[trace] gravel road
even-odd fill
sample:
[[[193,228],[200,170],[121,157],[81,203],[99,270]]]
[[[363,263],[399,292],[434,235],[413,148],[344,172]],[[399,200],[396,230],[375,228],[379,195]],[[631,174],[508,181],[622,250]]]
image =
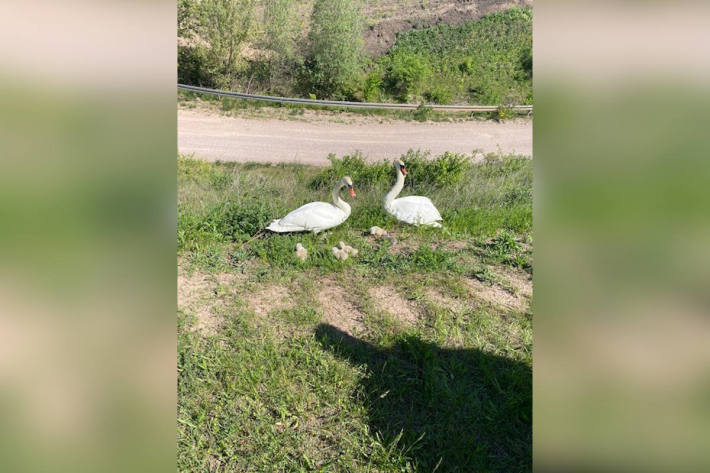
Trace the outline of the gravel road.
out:
[[[516,153],[532,157],[532,119],[519,119],[498,123],[494,121],[472,121],[449,123],[426,123],[397,121],[378,123],[364,119],[362,123],[306,122],[270,119],[262,120],[227,116],[202,110],[178,109],[178,151],[184,154],[194,153],[195,157],[211,160],[246,162],[294,162],[317,165],[328,165],[328,153],[334,153],[340,156],[359,149],[371,161],[397,157],[410,149],[430,150],[435,155],[446,151],[471,153],[475,148],[486,152]]]

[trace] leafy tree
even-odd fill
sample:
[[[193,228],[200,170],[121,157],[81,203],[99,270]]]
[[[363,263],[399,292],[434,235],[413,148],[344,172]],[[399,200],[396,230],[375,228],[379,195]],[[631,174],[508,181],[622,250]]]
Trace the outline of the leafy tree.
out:
[[[206,43],[206,63],[207,73],[214,78],[215,85],[221,88],[231,89],[242,65],[241,45],[248,39],[253,19],[254,0],[203,0],[200,2],[199,35],[200,39]]]
[[[187,40],[191,40],[196,32],[198,16],[198,8],[199,6],[196,0],[178,0],[177,9],[177,21],[178,37]]]
[[[315,0],[311,20],[311,28],[308,35],[309,51],[307,63],[307,81],[309,88],[326,97],[346,97],[353,94],[361,70],[362,54],[361,19],[361,4],[359,0]]]
[[[205,70],[205,49],[197,39],[199,24],[200,10],[200,6],[197,0],[178,0],[177,9],[178,55],[178,82],[196,85],[213,85]]]
[[[292,79],[299,60],[297,49],[297,41],[300,30],[295,9],[296,4],[294,0],[266,0],[264,12],[264,47],[270,51],[270,56],[267,64],[269,75],[269,88],[273,88],[273,83],[287,83]]]

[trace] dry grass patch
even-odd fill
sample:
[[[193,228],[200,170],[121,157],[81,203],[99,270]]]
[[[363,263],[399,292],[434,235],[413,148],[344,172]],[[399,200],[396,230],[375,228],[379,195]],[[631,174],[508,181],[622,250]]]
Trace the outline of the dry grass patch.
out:
[[[460,312],[466,306],[465,302],[459,299],[453,298],[445,295],[435,289],[430,288],[425,291],[426,300],[433,303],[437,306],[441,307],[446,308],[454,312]]]
[[[397,293],[394,287],[390,286],[380,286],[369,289],[369,295],[374,301],[377,308],[387,313],[395,319],[408,324],[415,325],[419,319],[419,312],[414,304]]]
[[[261,288],[256,291],[248,291],[244,298],[251,310],[258,316],[266,316],[271,312],[277,310],[283,310],[292,308],[293,304],[291,300],[291,295],[288,288],[284,286],[274,284]]]
[[[317,294],[317,300],[323,310],[323,321],[351,335],[356,335],[365,332],[364,315],[350,300],[347,291],[341,286],[331,279],[326,279],[321,282],[320,289]]]
[[[510,268],[497,268],[494,272],[497,276],[509,286],[514,289],[514,292],[528,299],[532,298],[533,288],[532,276],[525,272],[517,271]]]
[[[464,278],[464,283],[471,291],[474,298],[481,300],[492,305],[500,307],[509,310],[523,310],[527,308],[527,300],[519,294],[513,295],[501,288],[496,286],[489,286],[476,279]]]
[[[224,304],[215,294],[216,284],[209,275],[196,271],[192,275],[188,275],[183,272],[179,271],[178,276],[178,293],[177,308],[187,313],[194,316],[196,321],[192,329],[204,335],[211,335],[217,332],[222,323],[222,318],[214,313],[214,309]]]

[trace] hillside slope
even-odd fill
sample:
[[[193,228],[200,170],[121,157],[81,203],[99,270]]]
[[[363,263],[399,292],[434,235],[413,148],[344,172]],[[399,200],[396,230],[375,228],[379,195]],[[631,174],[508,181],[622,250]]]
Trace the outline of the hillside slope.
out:
[[[533,6],[533,0],[367,0],[364,10],[364,15],[366,19],[366,26],[363,32],[366,51],[375,57],[384,53],[394,44],[397,33],[439,25],[460,25],[480,18],[490,13],[514,7]]]

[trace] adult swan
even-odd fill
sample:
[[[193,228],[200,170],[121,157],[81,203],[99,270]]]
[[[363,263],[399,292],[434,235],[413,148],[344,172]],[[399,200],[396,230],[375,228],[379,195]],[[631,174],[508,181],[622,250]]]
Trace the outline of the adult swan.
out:
[[[322,231],[339,225],[347,219],[351,212],[350,206],[340,198],[340,191],[343,187],[347,187],[351,196],[355,197],[355,193],[352,180],[349,176],[344,176],[334,187],[332,193],[333,203],[319,202],[313,202],[306,204],[291,212],[284,217],[273,221],[266,229],[280,233],[293,232],[312,231],[315,235]]]
[[[401,198],[396,198],[403,188],[405,179],[407,172],[404,163],[400,160],[395,160],[394,164],[397,171],[397,179],[395,184],[391,190],[386,194],[383,200],[383,206],[386,212],[393,216],[399,221],[415,225],[427,225],[437,227],[441,227],[440,221],[442,220],[440,213],[429,198],[421,196],[409,196]]]

